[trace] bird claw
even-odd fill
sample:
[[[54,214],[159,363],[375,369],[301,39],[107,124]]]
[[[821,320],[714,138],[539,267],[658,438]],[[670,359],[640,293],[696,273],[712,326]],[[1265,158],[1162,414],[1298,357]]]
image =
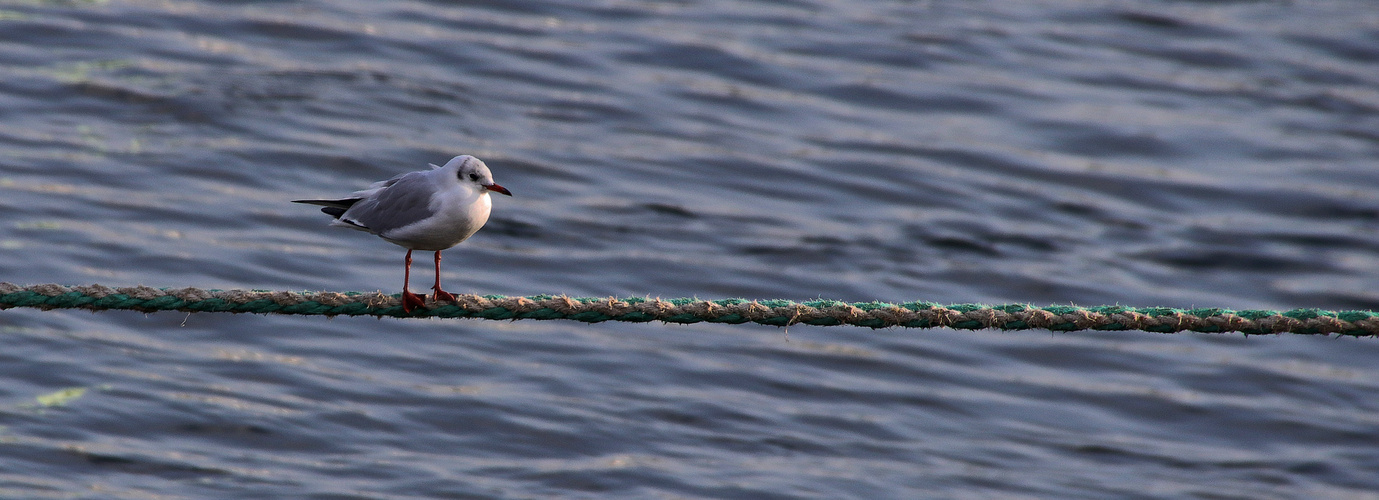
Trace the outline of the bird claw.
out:
[[[404,312],[411,313],[415,308],[419,307],[424,308],[425,306],[424,299],[418,295],[405,290],[402,295],[402,299]]]
[[[434,288],[434,300],[437,302],[444,301],[448,301],[453,303],[457,301],[456,297],[452,294],[438,288]]]

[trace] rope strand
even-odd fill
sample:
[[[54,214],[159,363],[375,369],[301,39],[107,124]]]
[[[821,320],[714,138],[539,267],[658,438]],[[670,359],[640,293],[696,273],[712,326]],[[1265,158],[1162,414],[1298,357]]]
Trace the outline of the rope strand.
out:
[[[219,290],[153,288],[145,286],[113,288],[100,285],[70,286],[47,284],[22,286],[0,282],[0,309],[16,308],[162,311],[256,313],[396,317],[477,318],[499,320],[534,319],[568,319],[592,323],[605,321],[687,323],[753,323],[776,326],[801,324],[823,326],[850,325],[874,328],[888,327],[1075,331],[1080,330],[1139,330],[1164,333],[1188,331],[1217,333],[1240,332],[1247,334],[1337,334],[1361,337],[1379,336],[1379,313],[1368,311],[1334,311],[1314,309],[1274,310],[1184,309],[1157,307],[1098,306],[1094,307],[960,304],[859,302],[722,299],[601,298],[542,295],[526,297],[456,294],[457,303],[432,303],[406,314],[402,309],[400,296],[380,293]]]

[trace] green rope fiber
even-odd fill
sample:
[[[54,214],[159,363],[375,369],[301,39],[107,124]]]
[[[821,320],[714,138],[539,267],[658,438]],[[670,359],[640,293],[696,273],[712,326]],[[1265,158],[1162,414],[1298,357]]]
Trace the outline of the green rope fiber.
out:
[[[874,328],[888,327],[1074,331],[1079,330],[1137,330],[1166,333],[1189,331],[1217,333],[1240,332],[1247,334],[1336,334],[1361,337],[1379,336],[1379,314],[1372,311],[1335,311],[1315,309],[1274,310],[1184,309],[1160,307],[1097,306],[1093,307],[967,304],[943,305],[927,302],[903,303],[726,299],[593,298],[546,295],[511,297],[495,295],[458,295],[455,303],[431,303],[410,313],[403,311],[399,295],[361,293],[179,289],[145,287],[114,288],[97,285],[67,287],[53,284],[23,286],[0,282],[0,309],[16,308],[208,312],[433,318],[477,318],[497,320],[536,319],[567,319],[593,323],[605,321],[687,323],[701,322],[787,326],[799,324],[823,326],[850,325]]]

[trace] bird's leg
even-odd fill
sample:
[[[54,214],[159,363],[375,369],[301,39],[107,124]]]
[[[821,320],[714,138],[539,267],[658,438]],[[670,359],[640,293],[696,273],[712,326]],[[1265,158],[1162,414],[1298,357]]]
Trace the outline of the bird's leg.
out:
[[[452,302],[456,302],[456,298],[453,294],[443,291],[440,284],[440,272],[441,252],[436,250],[434,258],[435,266],[435,283],[433,287],[434,293],[434,300],[438,302],[443,300]]]
[[[412,263],[412,250],[408,249],[405,259],[404,288],[402,293],[403,307],[404,311],[410,313],[416,307],[426,307],[422,297],[410,292],[408,288],[410,280],[410,267]]]

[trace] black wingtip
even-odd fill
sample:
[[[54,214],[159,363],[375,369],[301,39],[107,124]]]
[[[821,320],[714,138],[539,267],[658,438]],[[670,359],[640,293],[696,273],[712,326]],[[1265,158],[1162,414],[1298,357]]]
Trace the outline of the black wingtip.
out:
[[[346,209],[337,207],[324,207],[320,210],[326,214],[336,218],[340,218],[346,211]]]
[[[328,200],[316,199],[290,200],[295,203],[309,204],[321,206],[347,209],[363,198],[347,198],[345,199]]]

